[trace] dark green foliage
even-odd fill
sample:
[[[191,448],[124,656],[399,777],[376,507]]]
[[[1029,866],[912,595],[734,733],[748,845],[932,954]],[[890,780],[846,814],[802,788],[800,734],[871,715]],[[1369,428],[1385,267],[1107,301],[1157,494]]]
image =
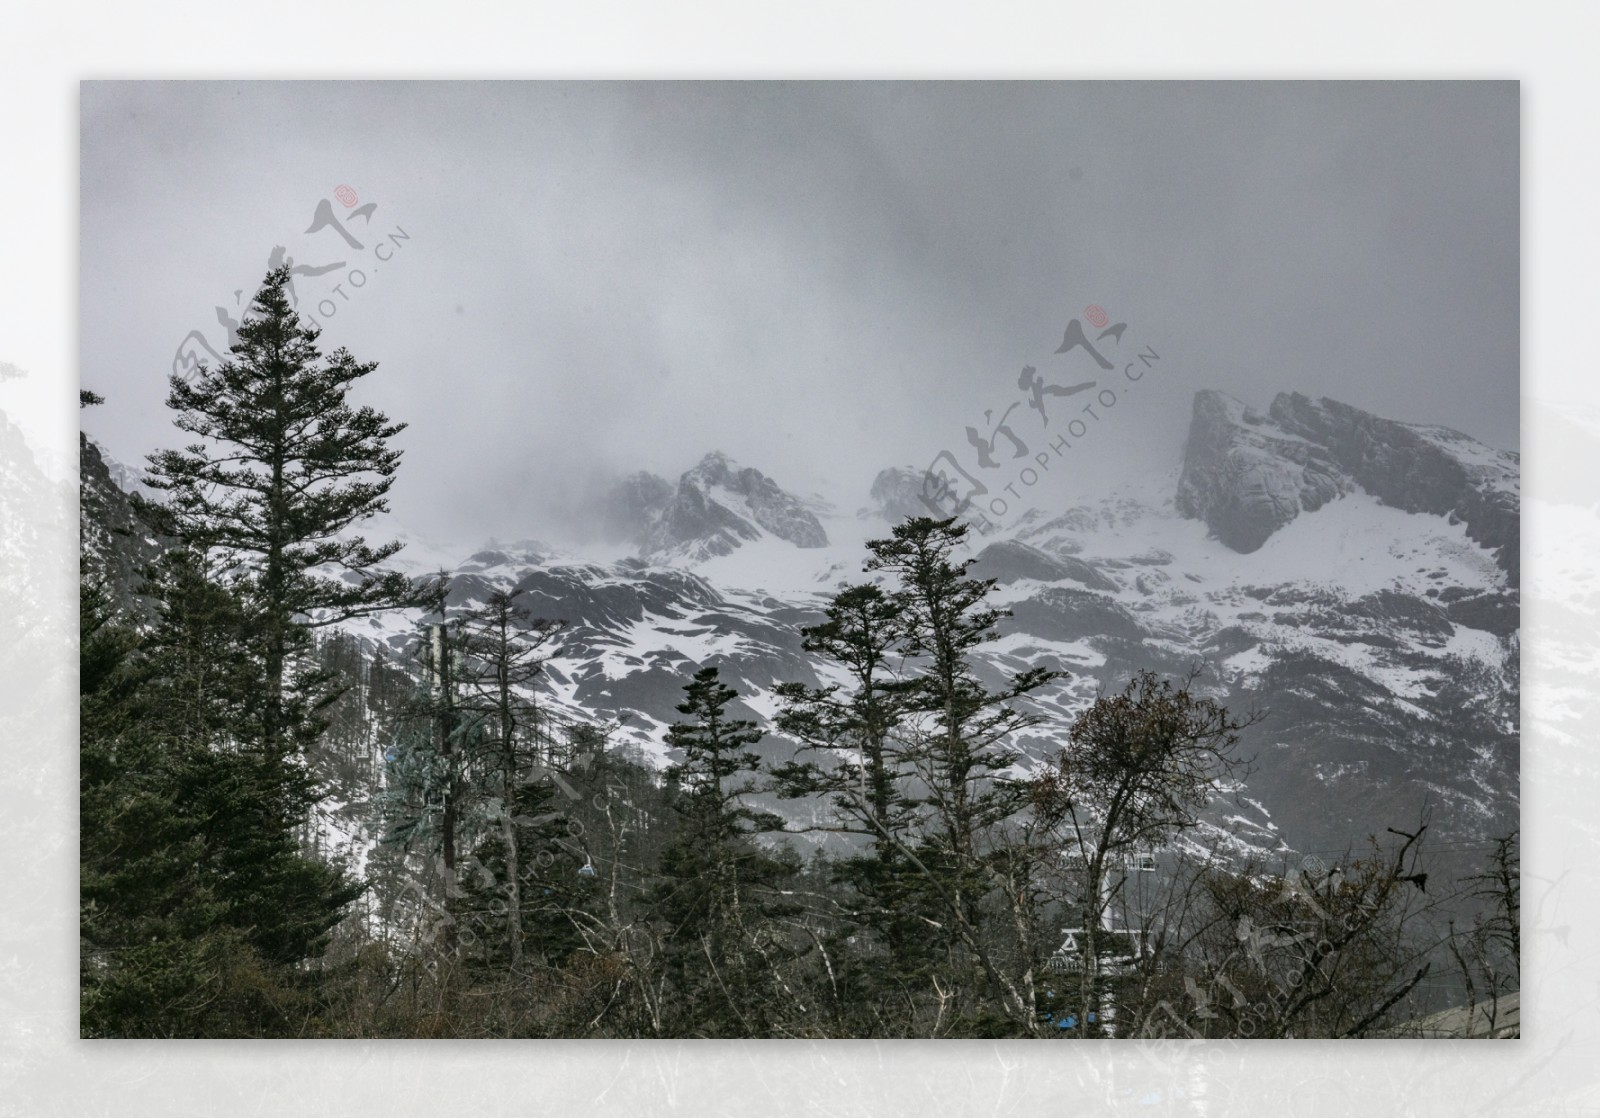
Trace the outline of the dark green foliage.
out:
[[[966,544],[967,525],[918,517],[895,527],[892,539],[871,541],[867,570],[882,570],[899,580],[894,596],[900,611],[905,655],[916,663],[907,706],[927,720],[912,739],[929,803],[938,813],[946,841],[959,860],[972,856],[978,833],[1010,815],[1018,807],[1013,788],[993,780],[1018,758],[1008,743],[1012,735],[1038,721],[1018,709],[1016,701],[1061,676],[1060,672],[1038,667],[1019,673],[999,691],[990,690],[978,679],[971,658],[972,651],[997,636],[994,626],[1007,613],[986,604],[995,581],[969,578],[966,573],[975,559],[955,560],[955,553]]]
[[[588,906],[596,891],[596,878],[582,869],[593,868],[590,855],[572,835],[577,817],[565,811],[568,800],[554,783],[547,780],[525,783],[514,790],[509,819],[486,827],[471,849],[473,872],[460,875],[459,895],[450,909],[462,926],[471,930],[474,943],[467,955],[475,969],[490,975],[525,964],[546,968],[560,967],[585,946],[581,927],[570,914]],[[509,888],[514,869],[517,888],[513,897]],[[506,840],[509,829],[514,845],[514,861],[508,857],[513,845]]]
[[[902,637],[903,614],[899,602],[872,584],[842,588],[829,604],[825,623],[802,630],[804,648],[841,664],[849,675],[852,689],[843,692],[838,685],[814,690],[798,683],[780,684],[777,691],[786,704],[777,727],[802,742],[801,759],[774,770],[782,792],[787,796],[825,795],[839,814],[873,842],[879,861],[892,861],[895,856],[893,837],[905,828],[906,798],[899,785],[905,777],[889,736],[902,719],[911,690],[895,670],[895,650]]]
[[[828,605],[825,623],[803,630],[804,648],[842,666],[851,684],[815,689],[798,684],[779,685],[778,694],[786,703],[777,727],[803,744],[795,759],[774,769],[778,791],[786,797],[818,796],[827,798],[839,830],[857,833],[871,841],[868,853],[842,859],[826,868],[831,881],[847,889],[837,900],[841,932],[835,936],[853,950],[838,955],[867,965],[849,967],[845,980],[852,992],[840,1009],[850,1020],[910,1017],[906,990],[923,987],[939,953],[938,927],[921,915],[938,906],[901,850],[914,830],[916,804],[908,793],[915,773],[894,734],[911,706],[916,684],[899,673],[905,636],[903,601],[870,583],[843,587]]]
[[[81,915],[82,1031],[85,1036],[252,1036],[296,1032],[298,1016],[312,1004],[297,964],[320,953],[344,906],[361,892],[338,871],[303,855],[293,834],[316,796],[306,773],[259,752],[217,746],[207,717],[187,726],[167,702],[190,679],[186,663],[167,646],[144,647],[137,635],[114,620],[105,590],[91,585],[82,589],[81,726]]]
[[[153,604],[155,621],[137,633],[114,618],[111,595],[97,584],[83,589],[82,775],[83,1031],[90,1035],[163,1036],[300,1033],[315,1010],[316,961],[361,886],[304,850],[303,838],[323,791],[306,757],[328,726],[327,711],[340,697],[339,673],[313,655],[312,631],[319,625],[412,602],[416,597],[407,579],[380,568],[399,545],[370,546],[347,530],[383,509],[399,456],[385,442],[401,429],[370,408],[353,408],[344,399],[352,383],[373,371],[341,350],[324,363],[315,347],[317,332],[299,321],[284,294],[288,271],[269,272],[228,362],[189,381],[173,376],[168,402],[178,427],[198,438],[190,447],[153,454],[151,485],[167,494],[165,503],[137,500],[138,512],[168,543],[141,589]]]
[[[1032,1029],[1033,1008],[1026,989],[1037,963],[1025,883],[1011,881],[996,862],[1014,840],[1005,832],[1026,806],[1025,786],[1006,775],[1019,758],[1012,745],[1014,735],[1040,722],[1021,702],[1062,675],[1046,668],[1027,669],[992,690],[977,677],[972,653],[997,636],[995,626],[1006,613],[987,604],[995,581],[967,576],[973,557],[957,558],[966,545],[967,525],[917,516],[895,527],[891,538],[869,542],[868,571],[882,571],[897,580],[892,592],[906,670],[900,755],[912,778],[919,810],[914,832],[898,844],[917,876],[914,897],[922,902],[921,917],[943,931],[943,966],[965,991],[984,990],[987,1009],[957,999],[953,1013],[971,1018],[966,1027],[1013,1031]]]
[[[149,485],[167,494],[164,503],[143,508],[157,528],[218,561],[214,569],[250,617],[265,673],[260,712],[261,747],[271,750],[303,749],[321,729],[315,712],[328,701],[323,675],[284,676],[309,649],[311,628],[421,601],[405,576],[381,566],[401,548],[396,541],[374,547],[346,530],[387,509],[386,498],[401,456],[387,441],[405,428],[368,406],[354,407],[346,399],[354,383],[377,369],[339,349],[325,359],[316,346],[319,331],[296,315],[287,296],[288,268],[269,271],[239,332],[229,360],[216,369],[203,364],[192,380],[172,374],[168,401],[178,427],[199,440],[186,448],[151,454]]]
[[[376,573],[360,603],[324,595],[313,578],[284,578],[274,600],[266,564],[189,505],[187,531],[151,570],[152,623],[123,624],[103,587],[84,587],[82,635],[82,1023],[86,1036],[758,1037],[1080,1037],[1158,1032],[1171,1022],[1187,1035],[1374,1036],[1410,1016],[1434,956],[1454,960],[1469,997],[1488,1003],[1515,988],[1518,905],[1515,841],[1502,841],[1484,871],[1457,890],[1481,911],[1469,934],[1428,941],[1435,890],[1419,862],[1421,832],[1315,879],[1175,854],[1142,893],[1128,861],[1136,850],[1196,837],[1203,808],[1224,790],[1240,721],[1185,682],[1143,674],[1083,712],[1050,767],[1019,775],[1014,736],[1042,721],[1031,697],[1057,674],[1032,668],[998,680],[975,657],[1004,614],[988,604],[991,582],[968,578],[963,526],[916,517],[868,547],[882,581],[841,588],[802,642],[833,669],[834,686],[782,685],[776,730],[799,744],[792,760],[768,767],[758,759],[763,727],[730,714],[739,696],[712,667],[694,673],[664,744],[677,754],[665,774],[613,744],[610,725],[554,717],[540,688],[547,643],[559,625],[533,619],[511,591],[490,591],[446,616],[442,582],[415,655],[393,659],[352,635],[319,636],[313,622],[385,599]],[[306,825],[330,804],[378,838],[359,885],[318,856]],[[262,370],[310,336],[260,330],[239,351]],[[771,796],[813,801],[826,813],[807,829],[763,810]],[[1090,928],[1074,961],[1051,957],[1067,925]],[[833,841],[801,857],[790,844],[821,833]],[[194,480],[224,466],[169,461]]]
[[[727,718],[726,708],[738,694],[722,683],[715,667],[696,672],[678,709],[687,719],[669,728],[668,745],[684,752],[683,760],[668,769],[674,814],[673,839],[659,858],[659,881],[650,888],[650,911],[662,930],[666,972],[673,991],[669,1020],[677,1024],[675,1031],[711,1036],[744,1036],[767,1028],[781,1001],[769,957],[783,937],[774,922],[791,909],[778,890],[798,869],[793,859],[775,855],[755,840],[758,833],[783,829],[780,817],[751,808],[743,798],[757,789],[758,755],[745,749],[764,737],[753,722]]]

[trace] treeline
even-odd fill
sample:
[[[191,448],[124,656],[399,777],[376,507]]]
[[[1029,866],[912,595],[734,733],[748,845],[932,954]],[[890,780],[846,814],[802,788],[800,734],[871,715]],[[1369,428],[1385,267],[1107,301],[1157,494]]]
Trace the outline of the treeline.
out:
[[[1201,816],[1243,777],[1238,735],[1250,724],[1183,682],[1142,674],[1090,706],[1068,729],[1051,765],[1020,773],[1007,743],[1041,723],[1025,702],[1056,675],[1034,668],[996,680],[972,652],[995,635],[989,582],[968,577],[961,525],[916,518],[870,546],[866,568],[884,580],[842,588],[804,638],[830,686],[782,685],[775,729],[796,746],[789,760],[764,763],[754,749],[764,728],[729,714],[738,696],[713,667],[694,674],[665,742],[678,760],[662,774],[623,757],[602,725],[566,722],[540,707],[535,680],[559,630],[518,610],[515,593],[497,592],[428,627],[416,698],[400,725],[380,806],[378,909],[348,950],[364,943],[377,965],[354,1018],[373,1033],[463,1036],[1085,1037],[1368,1036],[1395,1029],[1451,993],[1490,1002],[1516,987],[1516,850],[1509,840],[1495,848],[1496,878],[1427,887],[1424,823],[1357,854],[1273,871],[1239,857]],[[1482,920],[1460,934],[1448,922],[1476,905]]]
[[[787,761],[765,764],[754,748],[770,730],[733,714],[737,693],[710,667],[687,677],[665,774],[624,753],[609,725],[563,718],[540,702],[539,674],[558,647],[560,622],[532,617],[511,590],[452,607],[444,579],[418,587],[382,569],[395,546],[369,546],[350,530],[381,509],[399,459],[386,443],[401,427],[345,396],[372,369],[340,351],[324,359],[271,273],[229,363],[173,385],[169,402],[196,445],[153,457],[153,483],[166,497],[143,511],[173,541],[145,588],[160,620],[150,627],[120,621],[102,587],[83,591],[83,1033],[96,1036],[953,1037],[1368,1036],[1394,1030],[1449,992],[1489,1003],[1517,986],[1518,877],[1514,838],[1498,843],[1482,874],[1456,884],[1427,881],[1425,821],[1397,828],[1343,859],[1270,869],[1241,858],[1201,815],[1245,776],[1238,738],[1253,720],[1207,698],[1197,680],[1138,675],[1064,727],[1050,763],[1027,770],[1013,747],[1021,733],[1050,734],[1029,699],[1059,676],[1044,667],[1001,672],[975,653],[997,636],[991,581],[970,577],[962,524],[917,517],[868,545],[864,582],[842,588],[803,638],[827,685],[782,684],[775,732],[796,745]],[[320,858],[314,814],[332,769],[347,787],[373,789],[368,820],[377,838],[360,879]],[[411,608],[426,620],[412,666],[372,661],[347,639],[319,639],[319,629],[368,612]]]

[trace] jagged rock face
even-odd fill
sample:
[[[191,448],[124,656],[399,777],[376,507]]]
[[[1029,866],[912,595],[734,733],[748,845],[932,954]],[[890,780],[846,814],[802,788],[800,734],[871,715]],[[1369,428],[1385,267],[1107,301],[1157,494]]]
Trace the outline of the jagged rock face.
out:
[[[751,603],[725,594],[705,579],[689,571],[631,560],[610,564],[542,563],[535,557],[504,556],[503,561],[453,575],[447,600],[454,609],[481,603],[495,588],[522,591],[520,602],[535,617],[564,622],[544,670],[545,684],[577,709],[602,720],[628,715],[636,730],[676,722],[685,679],[700,667],[717,666],[726,682],[747,696],[772,689],[780,681],[797,680],[817,686],[814,664],[802,648],[801,627],[822,621],[820,610],[768,600]],[[400,632],[388,640],[392,653],[402,657],[412,636]],[[758,713],[740,705],[741,718],[758,718]]]
[[[1220,392],[1204,390],[1196,394],[1184,465],[1176,497],[1177,508],[1186,516],[1203,519],[1220,540],[1238,552],[1254,552],[1276,531],[1304,511],[1313,511],[1349,490],[1352,482],[1327,451],[1306,440],[1284,432],[1251,409]]]
[[[679,489],[645,537],[642,555],[679,554],[687,558],[700,559],[729,554],[746,541],[758,539],[760,534],[756,527],[723,504],[713,499],[697,486],[680,484]]]
[[[1460,517],[1473,540],[1495,551],[1497,560],[1515,585],[1519,579],[1520,511],[1520,459],[1516,453],[1497,451],[1449,428],[1408,424],[1385,419],[1326,398],[1314,401],[1303,394],[1278,394],[1271,407],[1272,418],[1285,430],[1320,444],[1359,485],[1388,504],[1404,510]]]
[[[1206,389],[1196,394],[1183,471],[1175,500],[1180,514],[1204,520],[1215,535],[1232,549],[1249,554],[1290,521],[1358,488],[1405,512],[1442,515],[1465,522],[1470,539],[1492,550],[1513,586],[1518,583],[1520,527],[1519,455],[1497,451],[1451,429],[1388,420],[1326,398],[1315,400],[1299,393],[1277,395],[1267,417],[1221,393]]]
[[[1445,614],[1454,624],[1470,629],[1478,629],[1504,638],[1516,635],[1520,628],[1520,606],[1518,594],[1514,591],[1488,591],[1474,594],[1461,588],[1445,588],[1437,597],[1444,605]]]
[[[772,480],[754,468],[739,468],[724,456],[712,453],[684,477],[709,492],[719,488],[744,498],[756,523],[768,532],[801,548],[827,547],[828,539],[821,523],[800,499],[784,491]]]
[[[898,523],[912,517],[935,515],[923,498],[925,482],[924,473],[908,467],[892,467],[879,472],[870,490],[871,505],[868,511],[876,513],[891,523]]]
[[[654,474],[635,474],[614,490],[607,507],[607,527],[613,538],[637,542],[642,556],[697,561],[730,553],[746,542],[759,539],[764,532],[802,548],[826,547],[829,540],[819,520],[803,501],[780,488],[774,481],[754,468],[741,468],[721,453],[711,453],[680,478],[676,488]]]
[[[147,621],[154,618],[154,606],[135,592],[143,580],[142,571],[158,559],[170,542],[156,536],[134,508],[127,490],[128,472],[111,468],[97,445],[80,433],[80,539],[81,569],[84,579],[103,580],[122,608]]]
[[[674,486],[664,478],[649,472],[637,472],[613,488],[602,511],[602,530],[607,540],[641,545],[674,495]]]

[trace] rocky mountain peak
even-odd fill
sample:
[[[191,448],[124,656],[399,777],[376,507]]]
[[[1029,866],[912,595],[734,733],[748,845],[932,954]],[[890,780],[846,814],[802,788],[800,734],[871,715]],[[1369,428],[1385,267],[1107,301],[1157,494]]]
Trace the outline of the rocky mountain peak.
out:
[[[1204,520],[1220,541],[1242,554],[1257,550],[1274,531],[1356,488],[1406,512],[1442,515],[1466,523],[1469,538],[1492,550],[1513,585],[1519,577],[1520,464],[1517,454],[1496,450],[1452,429],[1389,420],[1328,398],[1314,399],[1299,393],[1279,393],[1266,416],[1225,394],[1206,389],[1196,393],[1176,505],[1182,515]]]
[[[1351,490],[1353,482],[1324,447],[1284,429],[1232,397],[1214,390],[1196,392],[1184,464],[1176,495],[1177,508],[1183,515],[1204,520],[1221,541],[1241,554],[1255,551],[1276,531],[1304,512],[1312,511]]]
[[[611,489],[601,510],[602,531],[608,540],[642,545],[648,531],[672,497],[675,489],[672,483],[656,474],[641,471],[628,476]]]
[[[641,555],[654,560],[682,559],[693,562],[729,553],[766,533],[805,549],[828,546],[826,531],[806,503],[755,468],[743,467],[722,452],[712,451],[681,476],[675,486],[657,475],[638,472],[614,488],[604,512],[607,529],[612,538],[637,543]]]
[[[696,466],[690,469],[683,477],[691,479],[701,485],[722,486],[731,489],[738,489],[740,475],[744,472],[736,462],[720,451],[712,451],[705,455]],[[759,471],[749,470],[750,473],[760,477]]]
[[[910,517],[935,515],[923,498],[926,481],[923,472],[911,467],[890,467],[878,472],[870,491],[871,505],[863,513],[875,513],[892,523],[898,523]]]

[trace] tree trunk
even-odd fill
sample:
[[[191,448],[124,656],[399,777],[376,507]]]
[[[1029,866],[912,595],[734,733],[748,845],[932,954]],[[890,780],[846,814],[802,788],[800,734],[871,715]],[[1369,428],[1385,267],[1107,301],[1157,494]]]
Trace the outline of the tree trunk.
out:
[[[510,680],[510,642],[508,616],[503,612],[499,619],[499,653],[497,669],[503,756],[505,854],[507,877],[507,912],[511,965],[513,969],[520,968],[523,956],[523,931],[521,921],[518,841],[514,821],[517,770],[515,748],[515,722]]]
[[[446,623],[441,622],[433,630],[434,667],[439,741],[438,755],[444,760],[444,787],[442,791],[441,838],[441,853],[447,898],[457,893],[456,866],[456,810],[452,761],[454,724],[449,661],[450,654]],[[447,946],[455,943],[453,922],[447,924]]]

